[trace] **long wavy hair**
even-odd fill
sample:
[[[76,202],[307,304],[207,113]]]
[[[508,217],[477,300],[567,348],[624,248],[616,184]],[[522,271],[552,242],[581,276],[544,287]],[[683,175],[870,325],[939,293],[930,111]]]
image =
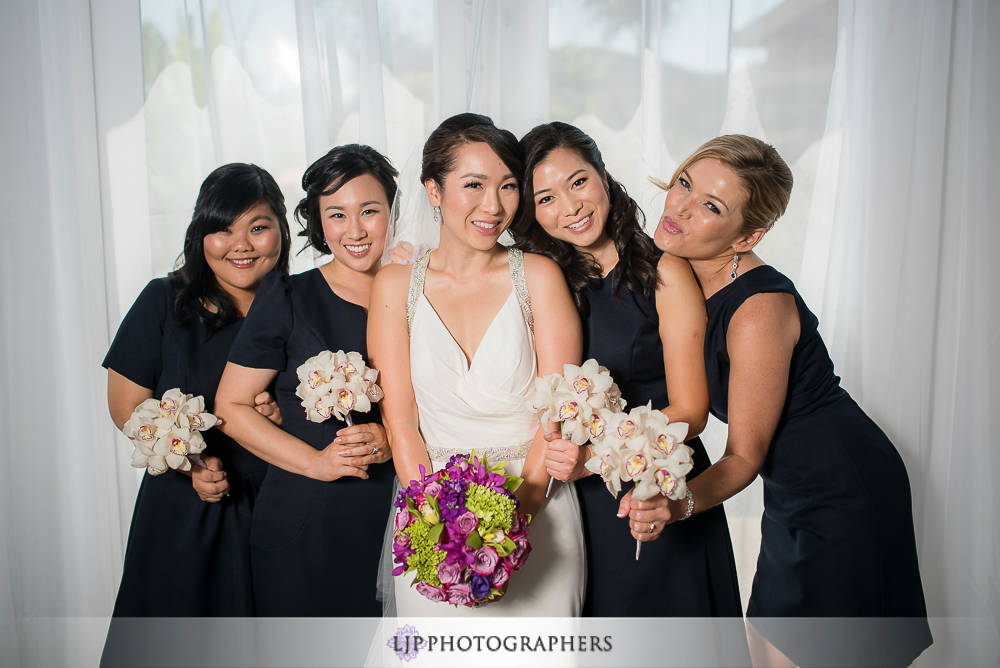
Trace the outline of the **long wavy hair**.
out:
[[[623,285],[652,304],[659,280],[657,269],[658,256],[654,243],[644,230],[644,216],[637,204],[628,194],[625,188],[608,173],[599,149],[592,138],[575,126],[556,121],[537,126],[525,135],[520,142],[525,158],[525,171],[522,183],[521,209],[513,227],[517,247],[524,251],[549,256],[562,268],[576,305],[582,316],[590,313],[587,293],[602,274],[601,268],[590,254],[579,252],[572,244],[552,237],[536,222],[533,192],[533,170],[557,149],[570,149],[595,169],[604,179],[609,200],[609,211],[604,230],[618,252],[619,262],[608,275],[616,300],[623,301],[619,290]]]
[[[281,250],[274,270],[287,274],[291,241],[283,195],[273,177],[265,170],[253,164],[233,163],[216,168],[204,181],[199,192],[191,222],[186,232],[183,252],[168,277],[175,291],[174,310],[179,321],[185,325],[195,320],[203,322],[210,333],[238,319],[239,313],[231,298],[220,286],[205,257],[203,238],[227,228],[244,213],[260,202],[268,204],[277,218],[281,236]],[[214,313],[198,307],[199,304],[211,305],[215,309]]]

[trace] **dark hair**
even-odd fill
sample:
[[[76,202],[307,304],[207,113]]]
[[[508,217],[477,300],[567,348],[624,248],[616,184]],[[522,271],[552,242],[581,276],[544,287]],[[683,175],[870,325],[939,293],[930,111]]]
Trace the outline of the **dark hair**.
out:
[[[324,255],[331,253],[323,232],[319,203],[320,197],[333,194],[349,181],[366,174],[376,179],[383,188],[389,205],[393,204],[397,188],[396,183],[397,171],[381,153],[367,145],[350,144],[335,147],[307,168],[302,179],[302,186],[305,196],[295,208],[294,216],[304,228],[298,235],[307,238],[306,248],[311,246]]]
[[[231,298],[220,286],[205,257],[204,238],[208,235],[224,230],[249,209],[261,202],[269,205],[276,217],[281,235],[281,250],[274,270],[287,274],[291,241],[283,196],[277,183],[267,171],[253,164],[233,163],[216,168],[204,181],[199,192],[191,222],[186,232],[183,252],[175,264],[175,269],[168,277],[175,291],[174,310],[179,321],[185,325],[196,319],[204,323],[210,333],[236,320],[239,314]],[[202,302],[215,307],[214,314],[198,307]]]
[[[696,162],[707,157],[717,159],[734,171],[739,178],[746,197],[739,207],[743,220],[739,230],[742,236],[748,235],[758,228],[769,231],[779,217],[785,212],[793,186],[793,173],[774,147],[754,137],[735,134],[719,136],[706,142],[678,166],[668,184],[653,178],[653,183],[666,190],[673,186],[681,174]]]
[[[587,294],[592,282],[601,276],[600,268],[591,256],[578,252],[572,244],[550,236],[536,221],[533,193],[533,170],[558,148],[571,150],[596,169],[605,180],[609,199],[608,217],[604,229],[618,253],[618,263],[608,276],[616,299],[622,300],[619,290],[622,284],[652,303],[659,280],[657,269],[658,255],[653,241],[644,230],[644,215],[622,185],[608,173],[599,149],[592,138],[574,126],[557,121],[535,127],[522,138],[520,143],[525,155],[525,175],[522,181],[522,202],[519,215],[513,226],[517,246],[524,251],[544,255],[554,260],[563,270],[578,310],[584,315],[589,313]]]
[[[429,180],[434,180],[440,188],[444,188],[444,179],[455,167],[457,149],[462,145],[474,143],[484,143],[491,148],[520,182],[523,174],[523,157],[516,138],[511,132],[497,127],[489,117],[473,113],[463,113],[451,117],[442,122],[429,136],[423,148],[420,180],[422,184]]]

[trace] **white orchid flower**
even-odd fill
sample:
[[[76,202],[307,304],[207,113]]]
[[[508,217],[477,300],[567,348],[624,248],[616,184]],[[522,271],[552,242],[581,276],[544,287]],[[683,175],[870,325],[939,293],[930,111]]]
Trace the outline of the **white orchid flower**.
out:
[[[586,468],[596,474],[601,476],[612,495],[617,497],[621,490],[621,479],[619,474],[620,466],[620,454],[618,448],[604,444],[594,444],[594,456],[585,463]]]
[[[543,428],[548,429],[548,421],[557,421],[553,416],[555,409],[553,403],[554,395],[566,381],[559,373],[551,373],[534,379],[534,386],[535,392],[524,402],[526,407],[538,414],[539,420]]]
[[[563,375],[567,382],[571,391],[577,394],[589,397],[593,395],[602,395],[610,388],[613,383],[612,379],[607,369],[599,365],[595,359],[589,359],[580,366],[569,364],[564,365]]]
[[[372,402],[378,402],[385,396],[382,390],[376,383],[379,372],[375,369],[368,368],[364,373],[362,377],[366,393]]]
[[[179,388],[175,388],[165,392],[158,405],[160,413],[162,417],[174,417],[182,405],[191,397],[181,392]]]
[[[622,398],[620,390],[616,383],[613,382],[606,395],[606,405],[605,407],[613,411],[624,411],[628,402]]]
[[[348,380],[352,380],[356,377],[363,377],[367,368],[361,355],[356,352],[351,352],[345,353],[343,350],[333,353],[331,357],[335,370],[342,375]]]

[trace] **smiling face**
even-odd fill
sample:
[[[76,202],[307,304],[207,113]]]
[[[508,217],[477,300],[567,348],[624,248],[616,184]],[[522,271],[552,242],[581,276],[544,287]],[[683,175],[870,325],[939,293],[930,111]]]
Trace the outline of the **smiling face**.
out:
[[[281,233],[277,217],[266,202],[261,201],[252,206],[223,230],[204,236],[204,253],[206,261],[222,289],[236,299],[240,293],[254,292],[265,275],[275,267],[281,251]]]
[[[364,174],[347,182],[333,193],[319,197],[319,209],[325,240],[336,261],[355,271],[365,273],[377,270],[379,261],[382,255],[390,214],[390,205],[382,185],[371,174]]]
[[[692,260],[703,260],[731,255],[744,237],[740,230],[743,220],[741,209],[746,196],[741,180],[731,168],[715,158],[704,158],[694,163],[678,176],[677,180],[667,192],[663,213],[654,235],[655,244],[667,253]]]
[[[536,220],[550,236],[570,243],[580,250],[586,250],[604,240],[606,223],[610,206],[608,194],[603,176],[588,162],[572,149],[560,148],[553,151],[534,168],[532,178]]]
[[[477,142],[460,145],[455,152],[454,169],[445,176],[443,188],[433,180],[428,180],[425,185],[431,205],[441,207],[442,240],[448,235],[463,244],[481,250],[488,250],[496,244],[501,233],[509,227],[519,203],[518,181],[513,173],[486,143]]]

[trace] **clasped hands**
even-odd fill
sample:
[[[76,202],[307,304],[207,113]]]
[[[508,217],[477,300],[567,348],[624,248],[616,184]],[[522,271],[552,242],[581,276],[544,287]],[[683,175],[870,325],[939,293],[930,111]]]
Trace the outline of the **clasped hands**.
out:
[[[633,537],[642,542],[649,542],[657,539],[665,526],[684,517],[687,503],[685,499],[673,500],[659,494],[645,500],[632,499],[633,488],[628,490],[620,501],[617,516],[621,518],[628,516],[630,529]],[[564,482],[572,482],[593,473],[584,467],[586,462],[592,455],[589,445],[579,446],[569,441],[560,438],[558,434],[545,434],[547,445],[545,460],[547,472],[551,477]]]

